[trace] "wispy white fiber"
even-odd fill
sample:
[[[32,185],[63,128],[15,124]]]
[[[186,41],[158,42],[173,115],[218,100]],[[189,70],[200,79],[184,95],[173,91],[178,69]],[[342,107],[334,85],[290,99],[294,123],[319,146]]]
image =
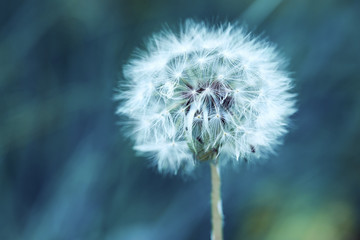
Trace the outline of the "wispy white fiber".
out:
[[[292,80],[285,71],[286,63],[277,53],[274,45],[253,37],[236,24],[225,24],[215,27],[210,27],[204,23],[187,20],[177,33],[166,30],[152,36],[144,50],[137,50],[133,57],[124,68],[124,78],[116,97],[121,102],[117,112],[128,117],[129,134],[135,142],[135,151],[151,156],[159,171],[175,173],[179,170],[190,172],[199,160],[208,160],[217,158],[219,163],[244,160],[250,161],[268,154],[279,143],[279,139],[286,131],[289,116],[295,112],[293,94],[289,92],[292,86]]]

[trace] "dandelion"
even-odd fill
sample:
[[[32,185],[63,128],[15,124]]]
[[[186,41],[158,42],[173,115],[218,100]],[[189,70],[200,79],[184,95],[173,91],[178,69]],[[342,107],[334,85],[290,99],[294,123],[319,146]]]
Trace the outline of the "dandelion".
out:
[[[284,68],[286,63],[277,53],[275,47],[271,44],[253,37],[236,24],[226,24],[212,28],[203,23],[197,23],[188,19],[177,34],[167,29],[153,36],[147,43],[145,50],[139,50],[124,68],[124,76],[126,83],[115,97],[122,101],[116,113],[129,117],[130,134],[135,144],[135,150],[152,158],[154,164],[160,172],[177,173],[190,173],[201,162],[206,161],[210,162],[213,186],[212,201],[213,225],[213,239],[222,239],[222,212],[221,208],[219,167],[229,162],[253,161],[272,152],[286,131],[289,116],[295,112],[293,96],[291,92],[291,80]]]

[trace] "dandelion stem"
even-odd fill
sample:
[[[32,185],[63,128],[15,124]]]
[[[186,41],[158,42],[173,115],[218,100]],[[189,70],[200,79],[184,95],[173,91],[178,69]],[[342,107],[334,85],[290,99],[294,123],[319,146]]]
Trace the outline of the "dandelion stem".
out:
[[[220,173],[219,168],[217,162],[212,162],[210,163],[211,173],[211,181],[212,185],[211,200],[211,204],[212,226],[212,230],[211,239],[214,240],[223,240],[223,229],[222,231],[223,223],[222,203],[221,196],[221,184]]]

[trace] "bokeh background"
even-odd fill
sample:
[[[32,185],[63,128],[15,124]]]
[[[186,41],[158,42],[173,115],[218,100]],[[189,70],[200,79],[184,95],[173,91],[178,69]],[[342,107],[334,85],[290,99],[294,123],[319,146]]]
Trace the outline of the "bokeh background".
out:
[[[120,119],[114,114],[116,107],[113,97],[122,67],[135,47],[143,45],[144,39],[160,29],[165,22],[172,27],[188,17],[217,23],[226,20],[243,22],[256,34],[261,34],[277,44],[282,54],[291,60],[289,68],[295,79],[299,110],[293,117],[291,130],[277,154],[262,164],[223,169],[223,198],[225,218],[225,239],[268,240],[355,240],[360,238],[360,1],[350,0],[193,0],[189,1],[141,0],[54,0],[50,1],[25,0],[21,1],[0,1],[0,239],[61,240],[83,239],[90,240],[153,240],[210,239],[210,179],[208,165],[202,164],[192,178],[162,176],[156,172],[145,158],[136,156],[129,140],[124,138],[118,123]]]

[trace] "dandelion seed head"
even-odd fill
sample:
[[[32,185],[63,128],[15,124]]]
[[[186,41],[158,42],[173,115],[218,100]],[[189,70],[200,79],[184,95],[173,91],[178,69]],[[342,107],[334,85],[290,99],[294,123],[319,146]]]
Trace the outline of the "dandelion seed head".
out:
[[[136,57],[132,58],[124,68],[124,79],[126,83],[126,89],[119,92],[115,98],[122,100],[116,113],[128,116],[132,137],[135,143],[135,151],[151,156],[159,171],[175,173],[179,171],[191,172],[198,162],[218,158],[219,163],[243,160],[250,161],[265,156],[273,151],[286,131],[289,118],[295,111],[294,95],[291,91],[292,80],[285,70],[284,60],[278,55],[274,46],[267,42],[251,37],[238,25],[226,24],[214,27],[188,20],[182,26],[179,34],[167,30],[153,36],[148,42],[145,50],[139,50]]]

